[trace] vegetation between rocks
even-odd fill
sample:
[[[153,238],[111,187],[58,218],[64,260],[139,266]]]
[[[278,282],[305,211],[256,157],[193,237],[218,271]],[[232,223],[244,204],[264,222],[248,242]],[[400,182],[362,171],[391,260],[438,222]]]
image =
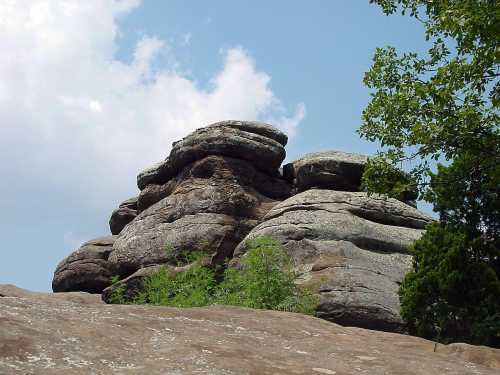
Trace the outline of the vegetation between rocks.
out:
[[[248,251],[240,260],[238,266],[228,266],[223,272],[219,269],[214,269],[207,264],[204,252],[195,252],[185,253],[181,258],[184,263],[190,263],[186,270],[179,273],[165,267],[158,272],[150,276],[144,281],[142,290],[131,300],[127,300],[124,296],[124,286],[117,283],[112,293],[111,302],[116,303],[149,304],[179,307],[197,307],[216,304],[240,306],[260,309],[279,310],[313,315],[318,299],[310,290],[295,285],[298,275],[294,270],[292,261],[278,242],[270,238],[263,237],[247,242]],[[219,272],[223,277],[220,281]]]

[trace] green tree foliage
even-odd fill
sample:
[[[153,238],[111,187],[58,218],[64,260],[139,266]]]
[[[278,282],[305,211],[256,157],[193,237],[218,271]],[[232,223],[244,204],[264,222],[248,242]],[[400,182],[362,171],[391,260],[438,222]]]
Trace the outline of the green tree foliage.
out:
[[[140,293],[131,301],[125,301],[123,297],[123,289],[116,288],[117,292],[113,294],[112,299],[113,303],[121,303],[150,304],[180,307],[194,307],[217,304],[242,306],[261,309],[269,309],[313,314],[317,303],[317,297],[307,290],[298,287],[295,283],[298,275],[293,271],[293,263],[283,250],[279,243],[269,238],[259,238],[248,242],[249,251],[241,258],[239,267],[227,267],[222,281],[218,282],[216,272],[203,259],[203,253],[199,253],[194,259],[192,255],[181,256],[182,260],[191,262],[187,270],[180,272],[174,272],[165,268],[147,278]]]
[[[174,272],[165,268],[147,278],[144,283],[143,289],[133,301],[136,304],[150,304],[180,307],[196,307],[208,305],[212,302],[212,296],[216,283],[213,270],[203,265],[201,261],[196,261],[192,266],[185,271],[181,272]]]
[[[401,289],[402,315],[415,333],[444,341],[458,340],[500,346],[500,141],[499,118],[500,92],[500,2],[496,0],[373,0],[387,15],[399,12],[409,14],[424,25],[427,38],[432,44],[425,57],[410,52],[399,54],[393,47],[377,48],[372,67],[365,75],[364,82],[372,90],[372,99],[363,113],[363,123],[359,131],[361,137],[381,143],[381,151],[368,165],[362,182],[366,190],[394,196],[409,188],[417,189],[420,198],[432,203],[440,218],[414,246],[414,270],[405,279]],[[409,169],[408,175],[395,172],[400,166]]]
[[[429,226],[426,233],[421,240],[415,242],[412,251],[414,257],[414,271],[409,273],[404,279],[400,289],[401,303],[401,315],[408,320],[411,332],[424,337],[433,338],[444,342],[461,341],[499,346],[500,342],[500,285],[497,274],[489,262],[477,260],[472,253],[475,249],[474,238],[464,231],[464,227],[450,227],[440,223],[436,223]]]

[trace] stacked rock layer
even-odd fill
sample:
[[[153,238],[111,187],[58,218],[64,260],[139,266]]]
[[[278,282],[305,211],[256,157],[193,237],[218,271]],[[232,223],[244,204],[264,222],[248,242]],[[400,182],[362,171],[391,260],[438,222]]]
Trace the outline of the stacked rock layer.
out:
[[[137,178],[140,195],[124,202],[111,214],[110,222],[111,236],[89,241],[59,264],[54,274],[53,291],[85,291],[103,294],[103,300],[108,298],[112,276],[118,276],[128,292],[139,285],[142,278],[158,270],[160,265],[175,267],[180,251],[209,250],[211,264],[220,264],[228,259],[244,256],[246,239],[269,235],[280,241],[302,275],[301,281],[321,296],[316,315],[343,324],[398,332],[404,329],[399,313],[397,289],[412,260],[406,251],[411,242],[420,237],[425,226],[432,220],[405,202],[368,195],[358,190],[367,156],[334,151],[310,154],[279,169],[285,157],[286,134],[264,123],[241,121],[224,121],[199,129],[174,144],[167,159],[140,173]]]

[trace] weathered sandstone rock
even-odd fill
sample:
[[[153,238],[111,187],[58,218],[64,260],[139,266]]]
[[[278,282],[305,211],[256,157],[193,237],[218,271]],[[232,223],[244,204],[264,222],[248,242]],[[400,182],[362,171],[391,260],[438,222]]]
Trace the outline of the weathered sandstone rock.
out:
[[[205,156],[212,155],[223,155],[248,161],[262,171],[275,174],[285,157],[284,147],[287,141],[286,135],[270,125],[256,122],[238,121],[225,121],[200,128],[181,140],[173,143],[169,159],[174,169],[178,170],[188,164]]]
[[[110,230],[117,238],[107,245],[89,243],[63,261],[55,272],[54,291],[78,290],[100,292],[109,285],[112,275],[120,275],[126,294],[132,294],[147,274],[160,265],[175,267],[180,253],[201,250],[207,251],[211,265],[217,265],[232,257],[236,248],[237,258],[246,251],[244,239],[267,235],[279,239],[294,259],[303,276],[302,283],[311,287],[321,296],[321,303],[317,311],[318,316],[344,324],[393,331],[405,330],[399,314],[398,285],[410,267],[411,257],[405,252],[410,243],[421,236],[423,229],[430,219],[413,208],[392,199],[388,200],[358,192],[367,156],[335,151],[309,154],[279,169],[285,155],[286,135],[269,125],[250,121],[223,121],[198,129],[173,145],[169,158],[138,174],[137,183],[141,191],[137,197],[122,203],[110,218]],[[104,300],[109,300],[110,287],[103,294]]]
[[[422,339],[403,335],[344,327],[322,320],[298,314],[217,306],[219,307],[184,309],[151,306],[111,305],[101,304],[97,297],[83,293],[68,293],[48,294],[24,292],[0,286],[0,304],[0,373],[5,375],[24,374],[142,374],[279,375],[283,374],[310,375],[334,374],[339,375],[361,374],[422,375],[436,374],[445,375],[497,375],[500,369],[500,350],[463,344],[441,345]]]
[[[162,184],[166,182],[171,178],[175,176],[175,172],[172,168],[167,157],[166,160],[159,162],[148,168],[140,172],[137,177],[137,185],[140,190],[143,190],[147,185],[152,184]]]
[[[313,188],[337,190],[340,191],[360,191],[361,180],[364,170],[365,165],[368,160],[368,156],[359,154],[336,151],[327,151],[323,152],[313,153],[308,154],[297,160],[284,166],[283,171],[284,178],[288,181],[294,184],[295,189],[300,192]],[[417,193],[413,191],[407,191],[401,194],[400,200],[416,208]]]
[[[161,185],[154,184],[150,184],[144,187],[141,191],[138,197],[138,213],[139,213],[171,194],[178,182],[178,179],[174,177],[167,182]]]
[[[272,176],[276,175],[278,169],[285,157],[285,151],[284,146],[287,140],[287,135],[267,124],[248,121],[224,121],[200,128],[181,140],[173,143],[171,153],[166,160],[140,173],[137,179],[138,188],[142,190],[149,184],[155,184],[160,185],[165,183],[180,172],[186,165],[210,155],[221,155],[246,160],[258,169]]]
[[[248,161],[221,156],[209,156],[186,166],[165,189],[167,196],[144,210],[130,223],[123,229],[114,245],[114,250],[108,260],[121,269],[126,269],[129,274],[144,266],[171,262],[180,251],[190,251],[203,247],[210,250],[215,263],[220,263],[226,258],[231,258],[234,248],[266,212],[278,202],[260,193],[253,185],[260,180],[254,177],[259,173]],[[265,185],[258,185],[262,190]]]
[[[112,214],[110,220],[110,231],[117,236],[117,240],[102,260],[96,261],[111,267],[113,273],[125,278],[143,267],[159,264],[172,264],[181,252],[208,249],[213,263],[218,264],[231,257],[234,249],[241,240],[278,201],[290,197],[293,187],[281,177],[278,169],[285,156],[286,135],[269,125],[257,122],[223,121],[197,130],[180,141],[174,143],[170,154],[167,159],[140,173],[137,182],[141,191],[138,197],[124,202]],[[89,290],[87,284],[63,279],[75,290]],[[102,282],[102,270],[88,270],[87,278],[91,279],[97,274]],[[54,281],[55,291],[68,290],[59,288],[59,268]],[[78,253],[80,257],[95,259],[93,253],[87,256],[87,250],[83,249]],[[93,287],[92,291],[103,289],[103,283],[99,282],[99,287]],[[104,287],[109,285],[109,275],[105,275],[106,281]],[[82,279],[86,271],[82,267]]]
[[[110,218],[109,223],[111,234],[115,235],[119,234],[123,228],[137,216],[137,208],[138,199],[136,196],[125,201],[119,205],[118,209],[114,210]]]
[[[284,174],[285,178],[292,182],[295,178],[295,186],[300,193],[311,188],[330,189],[344,191],[359,191],[364,167],[369,157],[363,155],[334,151],[328,151],[326,152],[312,153],[308,154],[284,167]]]
[[[175,176],[162,185],[154,184],[147,185],[140,193],[138,199],[138,211],[139,213],[173,193],[174,191],[181,183],[185,185],[185,180],[192,177],[204,179],[210,178],[215,179],[225,179],[245,186],[249,186],[268,198],[281,200],[290,197],[292,193],[292,188],[290,184],[278,176],[271,176],[259,171],[250,163],[240,159],[212,155],[201,159],[195,163],[185,171],[181,171]]]
[[[116,236],[108,236],[92,240],[85,243],[77,250],[60,262],[55,271],[52,286],[53,292],[83,291],[91,293],[100,293],[105,288],[111,284],[111,279],[117,271],[113,264],[108,261]]]
[[[302,274],[304,284],[320,294],[321,302],[317,310],[317,316],[343,324],[381,330],[400,331],[405,328],[399,315],[398,286],[411,264],[411,256],[406,253],[407,247],[423,233],[423,229],[431,219],[410,206],[393,199],[384,199],[376,196],[368,197],[365,193],[312,189],[296,195],[278,204],[266,214],[262,223],[255,227],[235,250],[235,257],[241,257],[246,251],[246,240],[262,236],[269,236],[281,242]]]

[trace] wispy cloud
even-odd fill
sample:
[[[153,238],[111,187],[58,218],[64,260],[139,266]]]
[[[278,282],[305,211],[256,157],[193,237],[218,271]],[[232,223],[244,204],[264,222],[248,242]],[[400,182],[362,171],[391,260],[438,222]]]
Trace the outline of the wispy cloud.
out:
[[[0,112],[0,158],[8,163],[0,163],[0,173],[3,179],[0,189],[2,196],[33,194],[32,188],[44,184],[45,199],[54,203],[53,209],[61,209],[70,201],[74,209],[108,206],[134,192],[134,177],[138,171],[168,154],[171,143],[199,127],[222,119],[273,119],[275,124],[292,133],[305,115],[304,105],[298,105],[295,113],[287,113],[270,86],[271,76],[256,68],[256,63],[245,49],[237,47],[223,51],[221,68],[212,78],[208,89],[200,88],[194,78],[183,74],[177,64],[162,65],[155,63],[159,54],[169,53],[169,61],[175,61],[175,54],[162,39],[146,35],[137,42],[130,64],[115,58],[120,32],[116,19],[140,5],[139,0],[70,0],[66,1],[34,0],[13,1],[5,0],[0,2]],[[184,40],[187,44],[192,36],[185,34]],[[19,201],[7,203],[12,206],[23,204]]]
[[[192,33],[190,32],[188,32],[182,35],[182,44],[185,46],[189,45],[191,41],[192,37]]]

